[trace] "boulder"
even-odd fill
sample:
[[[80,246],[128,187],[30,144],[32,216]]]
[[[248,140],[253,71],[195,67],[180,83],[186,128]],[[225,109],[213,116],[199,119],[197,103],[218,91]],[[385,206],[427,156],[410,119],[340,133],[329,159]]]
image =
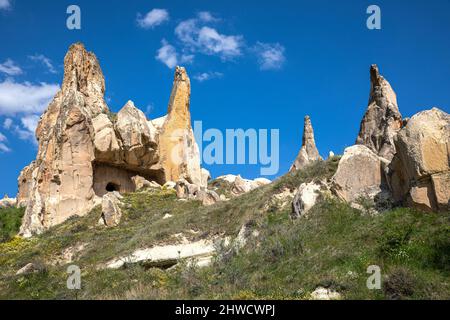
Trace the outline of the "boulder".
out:
[[[398,202],[427,211],[444,211],[449,210],[450,186],[450,115],[436,107],[419,113],[413,116],[402,130],[400,130],[395,139],[395,144],[397,152],[392,162],[389,166],[389,181],[394,199]]]
[[[323,186],[322,183],[311,182],[309,183],[302,183],[298,189],[294,197],[292,204],[292,218],[298,218],[302,216],[307,214],[310,209],[316,204],[320,197],[320,192]]]
[[[202,202],[203,205],[211,205],[221,200],[216,192],[204,188],[200,188],[200,187],[194,184],[189,183],[184,179],[180,179],[176,184],[175,190],[176,190],[178,199],[182,199],[197,200]]]
[[[367,147],[363,145],[355,145],[345,149],[344,154],[340,160],[336,173],[332,178],[332,185],[331,190],[340,198],[348,202],[355,202],[363,198],[374,199],[381,194],[387,192],[387,188],[382,168],[382,161],[376,154]]]
[[[319,287],[312,292],[310,296],[311,300],[338,300],[342,299],[342,297],[340,293],[329,288]]]
[[[138,175],[135,176],[131,178],[134,184],[134,187],[136,191],[138,191],[147,188],[159,188],[161,187],[158,183],[153,181],[149,181],[142,177]]]
[[[312,126],[311,121],[309,116],[305,116],[304,121],[304,128],[302,142],[302,146],[293,164],[290,169],[290,172],[303,169],[310,164],[316,161],[322,160],[315,143],[313,127]]]
[[[102,201],[102,221],[105,226],[110,227],[117,226],[120,222],[121,217],[122,213],[120,206],[121,202],[120,201],[123,197],[117,192],[109,192],[103,196]]]
[[[115,127],[122,142],[122,146],[124,153],[124,161],[128,166],[137,167],[150,167],[158,162],[156,134],[156,129],[150,125],[142,111],[135,107],[134,103],[132,101],[128,101],[122,109],[117,113],[117,121]]]
[[[368,106],[360,125],[360,130],[355,144],[365,145],[376,154],[386,159],[391,160],[395,153],[394,137],[401,128],[403,123],[402,118],[398,108],[396,95],[388,81],[384,77],[380,75],[377,65],[372,65],[370,69],[370,74],[371,86]]]

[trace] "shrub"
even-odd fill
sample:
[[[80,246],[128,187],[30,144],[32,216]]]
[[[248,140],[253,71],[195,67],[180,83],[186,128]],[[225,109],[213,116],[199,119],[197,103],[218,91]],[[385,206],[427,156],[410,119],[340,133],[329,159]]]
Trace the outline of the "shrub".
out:
[[[8,241],[17,234],[20,228],[25,209],[26,208],[20,208],[13,207],[9,208],[0,209],[0,242],[4,242]]]

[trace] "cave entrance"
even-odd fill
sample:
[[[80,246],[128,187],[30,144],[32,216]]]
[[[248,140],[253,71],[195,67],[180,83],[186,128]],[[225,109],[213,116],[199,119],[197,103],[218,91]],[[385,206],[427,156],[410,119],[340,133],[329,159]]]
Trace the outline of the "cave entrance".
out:
[[[108,182],[110,183],[107,183],[106,187],[106,191],[109,192],[117,191],[118,193],[120,190],[120,185],[117,184],[112,182]]]

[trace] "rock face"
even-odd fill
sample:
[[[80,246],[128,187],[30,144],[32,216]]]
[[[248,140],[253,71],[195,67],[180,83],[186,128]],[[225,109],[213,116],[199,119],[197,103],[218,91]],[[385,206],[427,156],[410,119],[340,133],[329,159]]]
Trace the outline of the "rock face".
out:
[[[407,124],[398,134],[395,140],[397,152],[390,166],[390,185],[393,192],[394,200],[427,211],[442,211],[449,210],[450,188],[450,115],[436,108],[418,113],[412,117]]]
[[[292,207],[293,210],[292,215],[293,218],[298,218],[306,214],[317,202],[320,197],[320,192],[323,186],[319,183],[312,182],[306,183],[301,184],[296,193],[293,200]]]
[[[179,199],[185,199],[196,200],[201,201],[203,205],[211,205],[221,200],[216,192],[205,188],[201,188],[197,185],[190,183],[184,179],[180,179],[176,184],[175,190]]]
[[[310,118],[309,116],[305,116],[304,123],[304,129],[302,141],[302,146],[293,164],[290,169],[290,172],[302,169],[313,162],[317,161],[322,159],[319,154],[318,150],[316,146],[314,137],[314,133]]]
[[[190,96],[191,92],[190,81],[185,69],[181,67],[177,67],[175,71],[175,77],[174,81],[168,109],[168,114],[162,127],[162,131],[159,136],[160,156],[161,166],[165,168],[164,172],[166,181],[176,181],[181,178],[185,178],[188,182],[204,187],[200,165],[200,155],[198,145],[196,144],[191,125],[190,110]]]
[[[362,145],[355,145],[345,149],[344,154],[340,161],[336,172],[332,179],[332,191],[340,198],[348,202],[354,202],[360,199],[361,197],[373,199],[377,196],[387,192],[387,187],[384,180],[384,176],[382,166],[382,159],[367,147]]]
[[[396,95],[388,81],[381,76],[376,65],[371,65],[370,72],[371,87],[368,108],[361,122],[359,134],[356,143],[366,146],[378,155],[386,159],[391,160],[395,152],[394,138],[397,133],[402,127],[402,117],[398,108]]]
[[[144,114],[129,100],[115,117],[109,110],[104,99],[105,81],[95,54],[87,52],[82,44],[78,43],[71,46],[64,60],[64,79],[61,89],[56,95],[41,118],[36,131],[36,135],[39,145],[37,159],[23,170],[18,180],[19,184],[18,204],[27,206],[20,233],[23,237],[38,234],[50,227],[58,224],[75,215],[80,216],[87,214],[95,205],[101,202],[101,197],[111,191],[126,192],[135,191],[136,186],[132,178],[138,175],[149,181],[154,181],[162,185],[167,181],[185,178],[193,183],[199,184],[203,182],[198,151],[191,128],[189,106],[190,90],[189,79],[184,68],[176,68],[174,87],[169,105],[169,114],[154,121],[147,120]],[[178,159],[170,158],[171,153],[182,155]]]
[[[122,212],[120,208],[120,201],[123,197],[116,191],[110,192],[104,195],[102,199],[102,221],[104,225],[110,227],[116,226],[120,223],[121,215],[122,217]]]

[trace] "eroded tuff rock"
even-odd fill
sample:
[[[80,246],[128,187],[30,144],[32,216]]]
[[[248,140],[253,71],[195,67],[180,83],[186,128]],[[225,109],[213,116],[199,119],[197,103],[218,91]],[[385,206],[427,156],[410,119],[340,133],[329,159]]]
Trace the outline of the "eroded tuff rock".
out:
[[[367,147],[363,145],[355,145],[345,149],[344,154],[340,160],[336,173],[331,179],[332,185],[331,190],[340,198],[350,203],[366,199],[375,199],[383,196],[383,199],[389,193],[385,180],[383,168],[383,158],[380,157]]]
[[[397,152],[390,166],[390,176],[389,180],[395,201],[428,211],[442,211],[449,210],[450,188],[450,115],[437,108],[418,113],[412,117],[407,124],[397,135],[395,141]]]
[[[103,196],[102,201],[102,212],[101,221],[105,226],[109,227],[113,227],[119,225],[122,213],[120,206],[122,197],[117,191],[112,191],[114,192],[109,192]]]
[[[38,234],[50,227],[61,223],[71,216],[81,216],[86,214],[97,204],[101,203],[101,197],[111,191],[131,192],[136,190],[136,185],[132,178],[138,175],[149,181],[154,181],[162,185],[169,180],[187,179],[189,182],[201,185],[205,180],[201,171],[198,149],[191,130],[189,105],[190,93],[189,79],[184,68],[177,68],[170,102],[168,115],[151,121],[129,100],[116,116],[110,112],[104,100],[105,82],[100,66],[94,54],[86,51],[81,42],[71,46],[64,60],[64,79],[61,88],[42,116],[37,127],[36,134],[39,145],[36,159],[22,171],[19,180],[18,204],[27,206],[20,232],[24,237]],[[171,157],[175,154],[181,157]]]
[[[315,144],[314,133],[310,118],[309,116],[305,116],[304,121],[304,129],[302,141],[302,146],[293,164],[290,169],[290,172],[302,169],[313,162],[317,161],[322,159]]]
[[[183,177],[189,182],[204,187],[203,182],[200,164],[200,152],[195,140],[191,125],[190,110],[190,95],[191,93],[190,80],[186,72],[185,68],[177,67],[175,71],[175,77],[169,103],[167,119],[166,117],[159,136],[160,156],[161,166],[165,168],[164,172],[166,181],[176,181]]]
[[[367,110],[361,122],[359,134],[356,143],[366,146],[378,155],[386,159],[391,160],[395,152],[394,138],[397,133],[402,127],[402,117],[398,108],[396,95],[388,81],[380,75],[377,65],[372,65],[370,69],[371,90]]]
[[[192,184],[184,179],[180,179],[176,184],[175,188],[177,195],[178,199],[185,199],[196,200],[201,201],[203,205],[211,205],[221,200],[220,199],[219,195],[214,191],[199,187],[198,185]]]
[[[5,195],[3,199],[0,200],[0,209],[2,208],[6,208],[15,207],[17,204],[17,202],[16,198],[9,198],[8,195]]]
[[[298,218],[307,214],[310,209],[317,203],[321,196],[321,190],[327,188],[326,184],[319,182],[312,182],[308,183],[302,183],[297,190],[292,203],[292,218]]]

